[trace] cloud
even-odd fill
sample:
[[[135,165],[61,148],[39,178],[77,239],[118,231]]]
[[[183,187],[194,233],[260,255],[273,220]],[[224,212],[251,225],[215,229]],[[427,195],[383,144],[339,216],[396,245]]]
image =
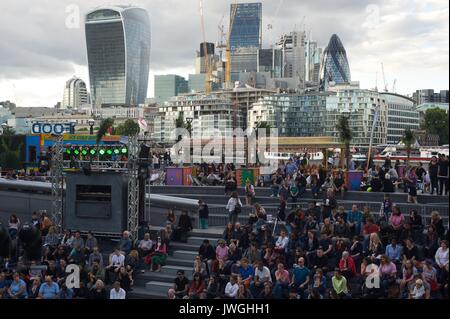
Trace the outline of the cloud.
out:
[[[346,48],[354,81],[360,79],[363,87],[373,86],[376,71],[383,60],[389,79],[398,78],[399,92],[408,93],[422,87],[448,88],[448,0],[342,0],[338,1],[324,0],[307,1],[289,0],[263,0],[263,36],[265,45],[272,43],[282,35],[293,30],[305,28],[321,46],[326,46],[332,34],[337,32]],[[2,16],[0,23],[0,36],[5,44],[0,51],[0,99],[17,95],[23,104],[52,106],[61,98],[64,81],[75,74],[82,76],[87,81],[87,63],[83,21],[85,12],[95,7],[110,4],[110,0],[37,0],[0,1]],[[202,40],[198,0],[134,0],[133,4],[146,8],[150,16],[152,29],[151,75],[168,72],[186,74],[193,71],[195,54]],[[231,0],[203,0],[207,41],[217,42],[219,37],[219,24],[227,25]],[[67,28],[67,21],[72,22],[74,8],[79,9],[80,28]],[[267,28],[268,24],[274,25],[272,31]],[[151,93],[152,80],[148,91]]]

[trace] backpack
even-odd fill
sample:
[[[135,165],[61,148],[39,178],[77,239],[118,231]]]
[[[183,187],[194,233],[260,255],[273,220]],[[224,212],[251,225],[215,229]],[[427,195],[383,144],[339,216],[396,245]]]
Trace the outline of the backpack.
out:
[[[235,206],[233,214],[234,212],[234,214],[238,214],[241,213],[241,206],[239,202],[237,201],[236,205]]]

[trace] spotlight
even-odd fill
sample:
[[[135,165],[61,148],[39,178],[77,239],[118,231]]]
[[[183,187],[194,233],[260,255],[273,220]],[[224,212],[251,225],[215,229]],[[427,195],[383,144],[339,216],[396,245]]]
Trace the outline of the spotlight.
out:
[[[118,155],[120,152],[120,150],[118,149],[114,149],[114,154]]]
[[[112,155],[113,151],[110,149],[108,149],[106,153],[109,155]]]
[[[121,150],[122,154],[126,154],[127,152],[127,148],[122,148]]]
[[[75,149],[74,152],[74,154],[78,156],[80,153],[81,152],[77,149]]]
[[[91,149],[90,152],[91,155],[95,155],[96,154],[96,150],[95,149]]]
[[[72,153],[71,149],[66,149],[66,154],[71,155]]]
[[[87,149],[83,149],[81,153],[82,153],[83,156],[86,156],[88,153]]]
[[[100,155],[104,155],[105,154],[105,150],[103,149],[102,148],[99,152]]]

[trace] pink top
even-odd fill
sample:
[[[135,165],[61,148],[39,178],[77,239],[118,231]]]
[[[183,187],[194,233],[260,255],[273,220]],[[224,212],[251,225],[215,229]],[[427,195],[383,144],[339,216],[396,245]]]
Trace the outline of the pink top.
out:
[[[217,259],[226,259],[228,257],[228,253],[229,249],[228,246],[221,247],[219,244],[216,249],[216,253]]]
[[[394,215],[392,214],[390,218],[390,222],[391,224],[394,228],[398,228],[403,224],[404,220],[404,215],[402,214],[398,215]]]
[[[289,272],[287,270],[283,270],[281,274],[279,270],[278,269],[275,273],[276,278],[280,278],[278,279],[282,282],[289,283],[290,280],[289,276]]]
[[[379,271],[381,275],[388,275],[392,274],[396,272],[396,267],[394,263],[390,262],[389,264],[385,264],[380,266]]]

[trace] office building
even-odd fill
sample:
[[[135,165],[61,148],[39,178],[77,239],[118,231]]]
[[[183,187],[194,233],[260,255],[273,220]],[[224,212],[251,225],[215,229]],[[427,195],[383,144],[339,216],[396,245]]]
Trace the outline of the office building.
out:
[[[261,48],[262,42],[262,3],[241,3],[237,4],[231,4],[230,17],[235,13],[230,38],[230,47],[232,51],[238,48],[246,47]]]
[[[328,90],[330,86],[348,83],[352,82],[351,81],[351,76],[350,69],[345,49],[339,37],[335,34],[333,34],[323,54],[323,61],[321,75],[321,85],[324,90]]]
[[[188,83],[185,78],[177,75],[155,75],[154,88],[155,99],[157,103],[162,104],[172,97],[178,96],[180,94],[184,93],[188,93]]]
[[[337,95],[331,95],[327,97],[327,110],[325,119],[325,135],[332,136],[339,140],[339,133],[336,126],[340,117],[345,116],[349,118],[350,127],[353,133],[353,138],[350,144],[364,152],[369,150],[371,132],[376,112],[378,113],[373,136],[373,146],[387,143],[388,111],[388,105],[384,96],[375,91],[360,89],[358,84],[341,85],[337,85],[333,88]]]
[[[61,109],[79,109],[83,106],[89,104],[89,97],[86,84],[81,78],[74,77],[67,81],[64,89],[63,100],[61,104]]]
[[[410,98],[398,94],[385,92],[380,94],[385,100],[387,104],[387,144],[398,144],[401,140],[404,134],[405,130],[409,128],[413,131],[418,130],[420,126],[419,112],[416,109],[415,102]]]
[[[326,115],[327,97],[335,93],[330,93],[294,94],[275,94],[267,96],[255,103],[249,108],[247,117],[248,121],[248,127],[252,129],[256,128],[260,122],[266,122],[273,128],[278,129],[278,135],[288,137],[300,137],[321,136],[325,136],[325,123],[324,119]]]
[[[110,106],[130,106],[144,104],[147,94],[150,59],[150,24],[148,13],[143,9],[131,6],[105,6],[89,12],[86,16],[85,28],[89,71],[92,103],[95,107]]]
[[[449,90],[442,90],[438,92],[436,92],[432,89],[421,89],[423,90],[418,90],[414,93],[413,94],[413,100],[415,100],[418,105],[428,103],[449,103]]]

